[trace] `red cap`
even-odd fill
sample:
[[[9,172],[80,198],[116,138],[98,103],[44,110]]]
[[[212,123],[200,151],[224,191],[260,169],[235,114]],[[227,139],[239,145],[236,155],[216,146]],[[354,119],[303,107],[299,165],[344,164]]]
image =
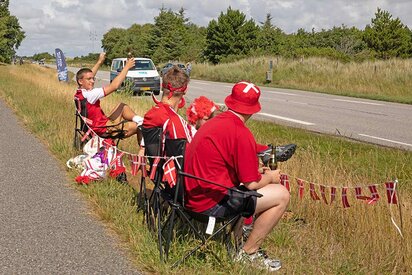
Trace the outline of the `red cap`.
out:
[[[232,93],[226,97],[225,102],[228,108],[236,112],[243,114],[253,114],[258,112],[261,110],[261,106],[259,102],[259,98],[261,93],[259,87],[250,82],[242,81],[235,84],[232,89]]]

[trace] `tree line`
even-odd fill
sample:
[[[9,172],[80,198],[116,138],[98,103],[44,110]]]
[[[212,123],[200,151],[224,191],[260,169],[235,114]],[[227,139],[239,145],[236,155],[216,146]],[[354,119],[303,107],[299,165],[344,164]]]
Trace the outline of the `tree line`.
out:
[[[102,47],[107,53],[108,61],[114,58],[125,56],[130,52],[133,56],[150,57],[157,63],[166,62],[172,60],[181,61],[210,62],[214,64],[233,61],[251,56],[276,55],[292,58],[315,56],[326,57],[343,61],[360,61],[371,59],[408,58],[412,56],[412,31],[398,18],[393,18],[389,12],[378,8],[370,23],[362,30],[355,27],[338,26],[328,29],[306,31],[302,28],[291,34],[287,34],[281,29],[272,23],[273,17],[269,13],[263,22],[257,22],[252,19],[247,20],[246,16],[243,12],[229,7],[225,12],[221,12],[218,18],[210,21],[207,27],[197,26],[186,17],[184,7],[175,12],[170,9],[161,8],[158,15],[154,17],[154,23],[141,24],[134,24],[128,28],[113,28],[104,34],[102,41]],[[8,8],[10,0],[0,0],[0,62],[10,63],[25,35],[16,17],[11,15]],[[48,53],[35,54],[36,59],[48,57]],[[94,55],[90,54],[77,59],[88,59]]]
[[[218,18],[210,21],[207,27],[196,26],[186,16],[183,8],[176,12],[169,9],[161,8],[159,13],[154,19],[154,24],[134,24],[128,29],[114,28],[105,33],[102,40],[103,49],[107,52],[109,60],[116,57],[123,56],[130,52],[135,56],[149,56],[157,63],[174,60],[219,63],[233,61],[250,56],[273,55],[295,58],[311,56],[319,56],[346,61],[362,61],[368,59],[408,58],[412,56],[412,31],[397,18],[393,18],[389,12],[378,8],[370,23],[362,30],[355,27],[348,27],[344,25],[318,31],[299,29],[294,33],[288,34],[272,23],[273,17],[268,13],[264,22],[257,23],[252,19],[247,20],[246,15],[240,11],[229,7],[225,12],[221,12]]]

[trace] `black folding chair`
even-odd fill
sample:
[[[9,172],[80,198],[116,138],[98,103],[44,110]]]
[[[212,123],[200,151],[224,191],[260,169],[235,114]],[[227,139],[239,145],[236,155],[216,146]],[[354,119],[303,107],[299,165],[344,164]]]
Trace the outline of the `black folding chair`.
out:
[[[226,246],[227,251],[230,256],[234,256],[238,250],[242,242],[242,236],[241,232],[236,236],[237,230],[243,220],[241,214],[236,215],[228,218],[212,218],[204,214],[191,211],[184,206],[184,178],[187,177],[203,181],[209,184],[216,185],[224,188],[233,192],[237,192],[247,196],[252,196],[261,197],[262,195],[253,190],[243,191],[236,188],[229,188],[218,183],[183,172],[184,164],[183,158],[186,142],[184,139],[165,139],[165,153],[166,157],[174,157],[177,178],[176,185],[171,187],[165,182],[159,185],[159,191],[164,202],[167,202],[169,207],[168,211],[162,213],[163,217],[159,221],[160,223],[158,237],[161,241],[159,243],[160,254],[167,260],[172,239],[178,233],[175,227],[176,223],[185,228],[179,232],[187,232],[191,231],[196,239],[201,243],[188,252],[179,260],[172,265],[177,266],[200,249],[206,246],[210,240],[220,237],[223,242]],[[206,232],[205,229],[211,219],[215,219],[216,224],[218,225],[217,229],[212,232]],[[215,258],[219,259],[215,254],[211,251]]]
[[[75,106],[75,121],[74,136],[73,145],[77,150],[81,150],[86,142],[91,138],[89,130],[91,129],[88,123],[87,124],[88,119],[87,108],[86,109],[87,99],[80,100],[76,96],[74,100]],[[125,138],[125,134],[124,125],[126,121],[121,121],[120,123],[113,125],[107,126],[93,127],[98,128],[109,130],[109,131],[99,136],[105,139],[112,139],[117,147],[121,139]]]

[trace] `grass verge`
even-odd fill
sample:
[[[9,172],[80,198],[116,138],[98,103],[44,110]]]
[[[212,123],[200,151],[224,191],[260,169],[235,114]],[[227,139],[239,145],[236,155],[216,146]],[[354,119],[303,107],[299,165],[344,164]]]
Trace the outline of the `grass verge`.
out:
[[[283,273],[370,274],[408,273],[412,269],[411,242],[412,233],[411,198],[412,153],[399,150],[352,142],[341,138],[331,137],[258,121],[251,121],[248,125],[259,142],[279,144],[293,142],[300,145],[295,155],[289,162],[280,164],[280,168],[291,176],[333,186],[354,186],[381,183],[396,177],[400,180],[399,192],[402,200],[404,239],[400,238],[390,221],[390,211],[382,186],[378,189],[382,200],[372,206],[356,200],[352,190],[349,196],[350,208],[343,209],[339,199],[331,205],[326,205],[319,201],[312,201],[308,194],[308,187],[303,201],[298,199],[296,182],[292,180],[292,200],[289,208],[291,212],[279,224],[264,245],[270,254],[280,257],[284,263]],[[57,83],[54,70],[36,66],[0,66],[0,95],[34,134],[41,138],[63,166],[67,159],[77,154],[72,147],[74,120],[73,95],[76,87],[72,84]],[[107,180],[86,186],[75,186],[92,204],[99,217],[119,234],[131,253],[133,261],[140,270],[150,273],[202,274],[207,273],[253,273],[251,269],[229,262],[220,243],[214,246],[223,261],[219,264],[214,258],[192,257],[186,264],[170,271],[170,264],[159,262],[155,239],[142,223],[142,218],[131,203],[134,189]],[[148,98],[131,98],[116,93],[102,101],[103,110],[109,110],[121,101],[130,105],[138,114],[143,115],[152,104]],[[191,245],[184,240],[173,244],[174,251],[170,258],[175,259]],[[133,153],[137,152],[136,140],[127,140],[121,144],[122,149]],[[394,218],[399,223],[400,218],[396,207],[392,206]],[[132,187],[137,187],[138,179],[129,175]],[[75,172],[68,171],[69,178],[74,178]]]
[[[412,104],[412,94],[410,90],[412,83],[412,59],[394,59],[390,60],[358,63],[354,62],[344,63],[323,58],[308,58],[300,60],[287,59],[279,57],[257,57],[244,59],[236,62],[216,65],[202,64],[194,64],[191,77],[209,80],[235,83],[240,80],[248,80],[256,84],[269,86],[313,91],[332,94]],[[269,61],[273,61],[272,83],[266,83],[266,73],[269,69]]]

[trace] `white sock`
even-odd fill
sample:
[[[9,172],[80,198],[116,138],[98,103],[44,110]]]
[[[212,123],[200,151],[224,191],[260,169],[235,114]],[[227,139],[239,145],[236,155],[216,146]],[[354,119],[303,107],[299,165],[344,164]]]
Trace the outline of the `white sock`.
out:
[[[141,117],[137,115],[136,115],[131,119],[135,122],[136,122],[138,126],[139,126],[143,124],[143,117]]]

